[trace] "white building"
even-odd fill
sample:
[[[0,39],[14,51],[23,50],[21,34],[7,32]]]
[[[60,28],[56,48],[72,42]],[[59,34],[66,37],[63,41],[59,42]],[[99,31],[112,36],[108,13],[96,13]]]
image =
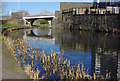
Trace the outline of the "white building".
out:
[[[99,3],[99,8],[106,8],[106,6],[118,6],[120,4],[120,0],[93,0],[94,8],[97,8],[97,3]]]

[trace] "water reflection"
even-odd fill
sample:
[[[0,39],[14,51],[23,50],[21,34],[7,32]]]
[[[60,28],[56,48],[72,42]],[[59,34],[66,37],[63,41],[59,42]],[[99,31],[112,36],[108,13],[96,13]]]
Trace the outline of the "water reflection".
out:
[[[64,51],[63,58],[66,58],[71,59],[72,66],[73,65],[77,63],[82,62],[85,66],[85,68],[89,68],[89,71],[91,74],[95,72],[96,73],[101,73],[103,74],[107,72],[111,72],[112,79],[113,78],[119,78],[120,76],[120,54],[120,47],[119,43],[120,39],[120,35],[116,34],[97,33],[93,32],[94,33],[88,32],[75,31],[59,30],[53,30],[37,28],[36,29],[24,30],[17,32],[17,34],[13,34],[16,32],[14,32],[10,35],[12,39],[17,39],[15,38],[20,37],[26,41],[30,44],[35,47],[37,47],[41,49],[47,51],[45,52],[50,52],[51,50],[52,49],[56,51]]]
[[[60,49],[63,50],[63,49],[66,50],[67,54],[66,52],[65,55],[68,56],[74,60],[78,61],[79,60],[89,67],[91,68],[91,72],[102,73],[104,74],[106,72],[111,72],[112,77],[117,77],[116,74],[117,74],[118,64],[118,57],[119,59],[118,55],[120,52],[119,53],[120,48],[119,43],[120,39],[120,35],[108,34],[103,33],[99,33],[83,32],[71,31],[73,32],[67,31],[58,31],[60,32],[55,32],[55,38],[56,44],[60,44]],[[78,53],[77,55],[76,57],[76,53]],[[82,51],[83,53],[83,54],[81,53]],[[67,50],[72,50],[70,51]],[[75,52],[72,51],[74,50]],[[77,52],[80,51],[79,53]]]

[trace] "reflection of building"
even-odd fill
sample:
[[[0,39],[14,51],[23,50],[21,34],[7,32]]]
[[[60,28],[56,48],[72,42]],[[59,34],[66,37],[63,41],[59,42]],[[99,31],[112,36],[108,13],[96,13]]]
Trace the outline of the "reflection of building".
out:
[[[103,73],[107,73],[111,72],[111,78],[119,78],[120,76],[120,69],[119,71],[120,66],[117,65],[119,65],[119,61],[116,59],[119,59],[120,57],[118,57],[118,53],[119,52],[115,51],[114,52],[110,50],[108,51],[102,51],[96,50],[96,52],[93,52],[93,55],[91,61],[92,59],[92,66],[95,66],[93,67],[92,67],[92,71],[97,74],[101,74],[106,75]],[[99,49],[101,49],[100,47]]]
[[[119,41],[119,36],[118,35],[114,36],[109,34],[110,35],[103,34],[99,33],[101,34],[96,33],[84,32],[80,32],[72,31],[74,32],[66,31],[60,31],[62,32],[54,31],[56,32],[53,37],[55,37],[55,43],[60,45],[60,49],[62,50],[62,49],[66,51],[69,50],[80,51],[85,53],[90,51],[91,53],[91,73],[100,73],[104,75],[106,75],[103,73],[107,72],[105,73],[111,72],[111,77],[118,78],[120,77],[120,66],[119,62],[120,57],[118,57],[118,50],[120,49],[120,45],[119,47],[118,43],[120,40]],[[82,54],[78,54],[79,57]],[[118,40],[116,40],[117,38]]]
[[[118,64],[117,73],[117,77],[120,81],[120,55],[118,51]]]

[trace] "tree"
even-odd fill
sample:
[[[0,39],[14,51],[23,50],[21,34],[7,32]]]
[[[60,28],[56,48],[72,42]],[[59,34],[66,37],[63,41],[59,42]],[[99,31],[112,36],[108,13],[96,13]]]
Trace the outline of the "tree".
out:
[[[53,15],[55,14],[48,11],[43,11],[38,14],[39,15]]]
[[[35,21],[34,24],[48,24],[48,21],[44,19],[39,19]]]
[[[0,0],[0,14],[2,11],[2,2]]]
[[[85,14],[88,14],[89,10],[90,9],[86,8]]]
[[[0,13],[5,13],[6,5],[6,3],[1,1],[0,2]]]
[[[19,12],[22,12],[23,16],[27,16],[30,15],[28,11],[24,10],[19,10]]]

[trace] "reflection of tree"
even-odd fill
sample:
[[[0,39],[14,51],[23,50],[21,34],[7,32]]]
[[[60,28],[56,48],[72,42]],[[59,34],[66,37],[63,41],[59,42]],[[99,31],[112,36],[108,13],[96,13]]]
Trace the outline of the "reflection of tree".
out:
[[[13,33],[8,33],[8,35],[6,35],[15,40],[19,38],[23,39],[24,33],[24,31],[22,30],[16,31],[18,30],[11,32]]]
[[[82,32],[73,31],[75,32],[66,31],[62,31],[64,32],[58,32],[56,35],[56,43],[59,43],[61,47],[62,48],[66,48],[76,50],[82,50],[80,51],[91,50],[93,48],[97,49],[96,50],[97,52],[100,47],[102,53],[103,52],[110,50],[108,51],[111,51],[118,50],[120,47],[118,44],[118,41],[120,41],[120,37],[119,39],[118,35],[115,35],[115,36],[111,34],[108,34],[108,35],[104,33],[98,33]]]

